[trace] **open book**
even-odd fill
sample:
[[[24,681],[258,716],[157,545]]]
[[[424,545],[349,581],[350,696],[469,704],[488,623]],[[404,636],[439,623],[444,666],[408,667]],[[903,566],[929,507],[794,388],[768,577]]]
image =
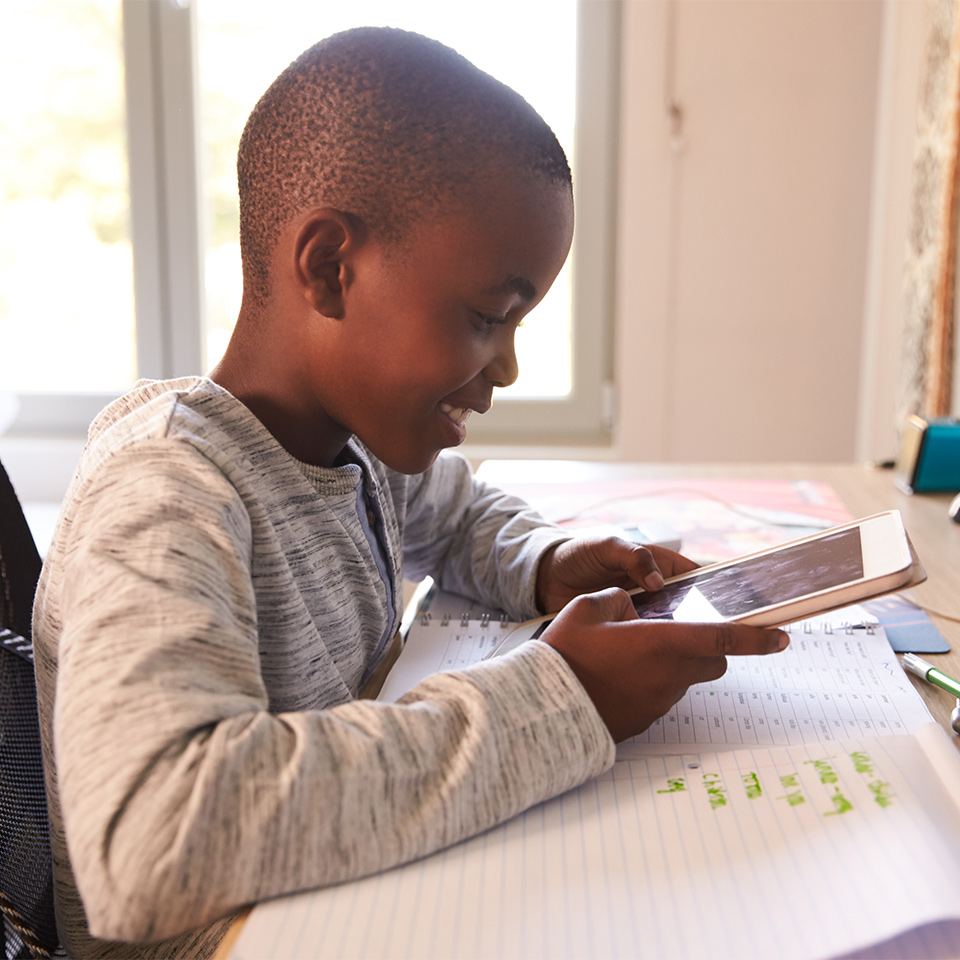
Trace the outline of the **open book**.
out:
[[[616,764],[605,775],[472,839],[422,860],[358,881],[257,906],[235,946],[232,957],[678,957],[799,958],[835,956],[862,950],[870,956],[960,956],[960,757],[903,672],[879,627],[865,610],[852,608],[791,626],[791,648],[771,658],[732,658],[725,678],[693,687],[666,717],[618,748]],[[509,626],[462,600],[435,592],[420,600],[406,647],[380,697],[395,700],[421,678],[439,669],[458,669],[483,657]]]

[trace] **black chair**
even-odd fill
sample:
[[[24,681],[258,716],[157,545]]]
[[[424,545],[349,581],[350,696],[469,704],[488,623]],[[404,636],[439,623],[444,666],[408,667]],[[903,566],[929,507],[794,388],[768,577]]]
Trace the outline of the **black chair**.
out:
[[[17,497],[4,468],[0,464],[0,911],[2,915],[5,960],[54,956],[59,950],[53,903],[52,868],[31,639],[32,603],[42,563]]]

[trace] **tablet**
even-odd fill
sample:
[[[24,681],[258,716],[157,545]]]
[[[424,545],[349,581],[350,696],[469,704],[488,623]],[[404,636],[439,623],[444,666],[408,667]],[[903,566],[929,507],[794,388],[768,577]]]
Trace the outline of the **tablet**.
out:
[[[778,626],[920,583],[926,576],[903,526],[899,511],[889,511],[836,527],[730,561],[709,565],[668,580],[660,591],[649,592],[639,589],[630,592],[640,619],[709,623],[736,622],[760,626]],[[553,619],[551,615],[518,625],[489,656],[500,656],[527,640],[539,637]]]

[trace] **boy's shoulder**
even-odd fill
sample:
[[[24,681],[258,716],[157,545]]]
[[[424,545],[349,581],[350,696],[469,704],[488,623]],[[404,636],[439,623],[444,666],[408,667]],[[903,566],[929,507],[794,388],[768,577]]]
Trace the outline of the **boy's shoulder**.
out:
[[[170,380],[140,380],[129,392],[118,398],[100,412],[91,425],[78,473],[88,475],[94,472],[106,461],[118,455],[157,446],[169,445],[170,449],[189,447],[216,462],[232,463],[264,457],[278,448],[276,441],[247,408],[227,391],[206,377],[186,377]]]
[[[313,490],[315,483],[306,479],[301,467],[251,411],[229,391],[207,377],[194,376],[168,380],[140,380],[133,389],[104,408],[92,423],[74,482],[81,482],[98,472],[105,463],[160,451],[165,459],[195,462],[198,455],[235,485],[246,488],[251,482],[261,486],[269,476],[283,490],[306,483]],[[378,486],[405,487],[409,478],[394,476],[362,443],[352,437],[350,460],[377,478]],[[323,488],[328,493],[355,493],[356,475],[343,469],[331,468],[325,472]]]
[[[140,380],[130,391],[116,399],[100,412],[91,424],[88,435],[88,446],[106,440],[113,446],[121,446],[139,439],[158,438],[178,433],[205,432],[227,428],[239,420],[255,418],[242,416],[245,408],[225,390],[206,377],[185,377],[171,380]]]
[[[165,440],[220,444],[261,445],[275,443],[272,436],[248,408],[222,387],[207,377],[193,376],[167,380],[141,380],[127,393],[114,400],[98,414],[89,428],[86,455],[101,450],[106,453],[149,440]]]

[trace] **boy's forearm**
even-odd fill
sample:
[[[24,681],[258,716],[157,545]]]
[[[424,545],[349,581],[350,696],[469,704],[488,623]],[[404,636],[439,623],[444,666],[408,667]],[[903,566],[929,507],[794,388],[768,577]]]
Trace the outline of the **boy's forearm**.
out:
[[[612,741],[594,709],[559,656],[536,643],[517,657],[464,672],[431,677],[395,706],[357,701],[329,710],[273,716],[264,710],[239,714],[188,732],[171,741],[151,743],[149,733],[105,716],[86,719],[92,728],[80,737],[70,709],[58,729],[68,838],[93,935],[132,940],[164,938],[209,921],[245,903],[305,888],[352,879],[426,854],[487,828],[538,801],[557,794],[604,770],[612,761]],[[114,769],[109,776],[91,775],[93,756],[107,737],[115,740]]]

